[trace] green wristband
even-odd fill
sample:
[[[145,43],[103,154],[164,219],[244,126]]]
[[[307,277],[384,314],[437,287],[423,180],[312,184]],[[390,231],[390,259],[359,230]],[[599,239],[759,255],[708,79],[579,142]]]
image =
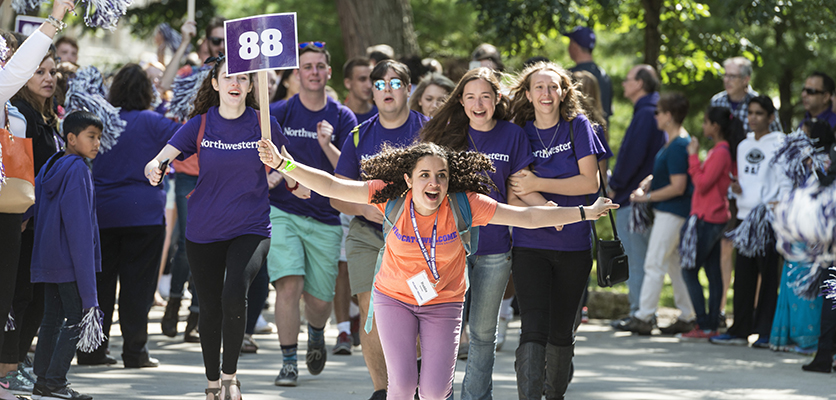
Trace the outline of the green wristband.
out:
[[[281,172],[289,172],[295,169],[296,168],[296,164],[293,163],[292,160],[287,159],[284,167]]]

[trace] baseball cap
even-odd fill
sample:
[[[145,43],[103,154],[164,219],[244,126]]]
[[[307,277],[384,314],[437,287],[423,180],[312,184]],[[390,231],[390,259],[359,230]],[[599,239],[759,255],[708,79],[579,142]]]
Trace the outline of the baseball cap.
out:
[[[568,37],[582,47],[590,50],[594,49],[596,41],[596,36],[592,29],[586,27],[580,26],[576,26],[572,31],[568,33],[564,33],[564,36]]]

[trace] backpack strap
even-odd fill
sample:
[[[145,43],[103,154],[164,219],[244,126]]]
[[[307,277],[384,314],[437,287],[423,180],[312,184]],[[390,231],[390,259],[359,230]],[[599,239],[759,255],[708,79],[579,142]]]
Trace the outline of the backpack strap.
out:
[[[372,284],[372,289],[370,296],[368,311],[364,327],[366,334],[370,332],[372,328],[374,309],[374,284],[376,281],[377,274],[381,266],[382,260],[386,247],[386,239],[393,228],[395,222],[399,219],[403,212],[406,198],[402,196],[397,199],[387,201],[384,213],[383,234],[384,244],[379,251],[376,262],[374,276]]]
[[[448,199],[450,202],[453,213],[455,223],[462,242],[468,255],[474,254],[478,249],[479,228],[472,226],[473,218],[469,200],[465,192],[456,192],[451,196],[448,192]]]
[[[369,128],[380,118],[376,115],[371,118],[357,125],[351,132],[353,138],[353,142],[356,149],[359,144],[361,133],[361,128],[364,133]]]
[[[201,115],[201,121],[198,133],[196,145],[197,145],[197,149],[196,153],[199,161],[202,140],[205,134],[207,115],[206,113],[202,114]]]

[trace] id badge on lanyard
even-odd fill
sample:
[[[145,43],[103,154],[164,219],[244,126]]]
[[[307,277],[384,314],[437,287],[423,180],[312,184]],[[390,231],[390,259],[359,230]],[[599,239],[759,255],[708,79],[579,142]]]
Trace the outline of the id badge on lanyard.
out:
[[[432,273],[435,283],[431,283],[425,270],[408,279],[407,283],[411,290],[415,299],[419,306],[424,304],[438,296],[435,287],[439,281],[440,277],[437,269],[436,258],[437,225],[438,221],[438,214],[437,212],[430,241],[430,251],[427,250],[419,233],[417,226],[417,221],[415,215],[413,202],[411,200],[410,205],[410,216],[416,239],[430,271]]]

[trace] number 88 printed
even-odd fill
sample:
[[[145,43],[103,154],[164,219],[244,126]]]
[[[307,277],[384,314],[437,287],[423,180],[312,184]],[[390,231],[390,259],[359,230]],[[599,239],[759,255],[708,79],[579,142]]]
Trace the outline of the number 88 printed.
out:
[[[251,60],[256,58],[261,54],[267,57],[272,57],[280,55],[283,50],[283,45],[281,44],[282,34],[278,29],[271,28],[262,31],[260,37],[262,42],[260,46],[258,42],[259,36],[255,31],[249,31],[242,33],[239,37],[239,57],[244,60]]]

